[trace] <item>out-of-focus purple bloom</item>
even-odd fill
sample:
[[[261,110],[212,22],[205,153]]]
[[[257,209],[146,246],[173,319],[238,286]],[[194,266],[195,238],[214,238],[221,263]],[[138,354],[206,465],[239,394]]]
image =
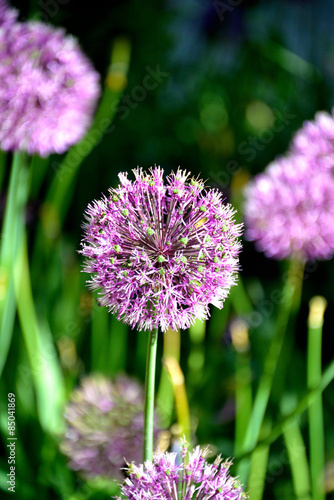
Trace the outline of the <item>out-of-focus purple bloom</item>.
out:
[[[313,168],[316,169],[320,167],[334,170],[334,121],[333,116],[325,112],[318,112],[315,116],[314,121],[306,121],[303,126],[295,135],[291,144],[291,150],[295,153],[305,155],[313,164]]]
[[[142,442],[144,395],[144,390],[138,382],[124,375],[119,377],[113,382],[101,376],[93,376],[84,378],[80,387],[73,392],[65,411],[65,418],[67,429],[60,448],[69,458],[69,466],[86,477],[92,478],[98,476],[121,479],[123,475],[121,470],[127,460],[141,460],[142,452]]]
[[[230,476],[229,469],[231,462],[222,460],[219,456],[213,464],[209,464],[205,459],[206,451],[196,447],[186,460],[187,451],[184,447],[182,455],[183,460],[181,464],[177,464],[175,453],[159,453],[154,455],[153,460],[140,465],[130,464],[128,470],[128,477],[121,486],[121,491],[127,500],[167,500],[171,499],[180,500],[188,500],[194,498],[198,500],[238,500],[247,498],[239,481],[235,478]]]
[[[241,225],[235,224],[232,206],[223,204],[222,194],[212,189],[205,191],[203,181],[189,178],[190,174],[180,170],[170,175],[164,185],[162,168],[156,166],[147,173],[138,168],[134,171],[135,181],[129,181],[126,174],[119,174],[121,185],[116,189],[110,189],[110,195],[99,200],[88,206],[85,215],[87,220],[81,253],[87,258],[84,271],[94,274],[89,284],[90,288],[100,290],[99,297],[100,304],[107,306],[110,312],[118,314],[118,318],[138,329],[153,329],[160,326],[163,332],[168,329],[187,328],[198,318],[204,320],[209,316],[209,303],[221,308],[231,286],[235,284],[240,244],[237,238],[241,232]]]
[[[244,208],[246,232],[246,237],[250,240],[254,240],[259,251],[263,251],[267,256],[279,259],[296,257],[304,261],[316,259],[330,259],[334,252],[334,180],[328,170],[316,168],[308,157],[292,154],[284,158],[278,159],[268,166],[265,172],[257,176],[245,189],[246,200]]]
[[[56,29],[39,22],[16,23],[11,24],[8,29],[2,29],[0,33],[0,147],[4,150],[26,151],[30,154],[36,153],[43,157],[55,152],[62,153],[82,138],[90,125],[100,91],[99,84],[99,76],[72,36],[65,35],[63,29]],[[6,17],[0,9],[1,17]]]
[[[7,0],[0,0],[0,43],[2,43],[2,39],[5,35],[5,30],[13,24],[17,19],[18,15],[17,11],[9,7],[7,2],[5,1]]]

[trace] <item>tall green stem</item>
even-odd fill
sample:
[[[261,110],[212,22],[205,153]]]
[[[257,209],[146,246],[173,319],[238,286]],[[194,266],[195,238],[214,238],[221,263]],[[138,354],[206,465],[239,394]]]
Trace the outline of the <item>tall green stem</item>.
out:
[[[153,439],[154,417],[154,402],[155,382],[156,360],[157,347],[158,333],[158,329],[151,330],[149,334],[146,365],[145,388],[144,420],[143,439],[143,461],[151,460],[153,455]]]
[[[312,491],[312,496],[313,500],[325,500],[325,495],[323,483],[324,465],[324,452],[325,446],[323,416],[322,398],[320,393],[308,409],[309,417],[310,462]],[[308,344],[307,375],[308,389],[313,389],[318,386],[321,380],[322,370],[322,334],[323,318],[327,303],[323,297],[314,297],[310,302],[310,311],[308,321]]]
[[[263,371],[259,383],[254,402],[252,413],[250,418],[242,448],[242,453],[246,453],[254,448],[259,439],[261,428],[272,389],[273,381],[278,361],[280,356],[289,319],[294,303],[296,295],[299,295],[302,283],[304,266],[300,261],[292,260],[289,269],[286,281],[283,290],[276,326],[269,350],[265,360]],[[249,457],[240,462],[238,471],[241,476],[243,482],[246,482],[248,476],[250,464]]]

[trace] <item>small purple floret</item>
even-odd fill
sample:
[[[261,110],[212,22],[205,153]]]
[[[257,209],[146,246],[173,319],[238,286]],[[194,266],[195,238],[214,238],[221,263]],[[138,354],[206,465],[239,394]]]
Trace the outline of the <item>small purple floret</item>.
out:
[[[190,173],[180,170],[168,176],[166,186],[163,180],[163,170],[156,166],[147,173],[138,168],[134,170],[135,180],[129,181],[126,174],[119,174],[121,185],[116,189],[110,189],[110,194],[88,206],[85,214],[87,221],[83,228],[85,232],[81,252],[86,258],[84,270],[94,276],[88,283],[91,289],[99,290],[99,302],[124,322],[139,329],[151,330],[158,327],[165,331],[169,328],[188,328],[197,319],[205,320],[209,315],[209,303],[221,308],[231,286],[235,284],[238,267],[238,256],[241,246],[238,240],[242,227],[234,222],[234,211],[231,206],[223,203],[222,195],[218,190],[210,189],[206,190],[202,181],[190,178]]]

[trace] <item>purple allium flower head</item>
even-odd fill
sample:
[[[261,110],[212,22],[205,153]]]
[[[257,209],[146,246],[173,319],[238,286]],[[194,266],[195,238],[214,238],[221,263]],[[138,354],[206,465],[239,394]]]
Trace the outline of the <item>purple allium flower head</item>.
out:
[[[245,189],[246,200],[244,210],[245,215],[246,237],[250,240],[254,240],[259,251],[263,251],[267,256],[279,259],[296,257],[304,261],[316,259],[328,259],[334,254],[334,180],[327,169],[315,169],[308,157],[291,154],[285,158],[281,157],[268,166],[264,173],[257,175],[253,181]]]
[[[128,469],[128,477],[121,486],[121,490],[126,499],[131,500],[190,500],[194,498],[198,500],[238,500],[248,498],[238,480],[229,474],[230,461],[223,462],[219,456],[213,464],[208,463],[205,458],[207,451],[196,447],[186,459],[187,452],[185,447],[182,454],[183,462],[178,466],[176,453],[161,453],[155,454],[152,461],[148,461],[138,466],[132,463]]]
[[[17,20],[17,15],[18,17],[17,11],[9,7],[7,2],[5,1],[7,0],[0,0],[0,43],[2,43],[2,40],[5,35],[5,30],[9,27]]]
[[[39,22],[28,22],[26,23],[13,23],[0,37],[0,147],[4,150],[13,150],[26,151],[30,154],[36,153],[43,157],[55,152],[62,153],[82,138],[90,125],[99,93],[99,76],[79,47],[77,41],[71,36],[66,35],[62,29],[56,29]]]
[[[65,418],[67,429],[60,448],[70,459],[69,466],[86,477],[100,476],[119,479],[123,478],[121,469],[128,460],[141,460],[142,452],[142,442],[144,395],[143,387],[133,379],[124,375],[119,377],[113,382],[101,376],[93,376],[84,378],[79,388],[74,391],[65,410]]]
[[[166,186],[163,180],[163,170],[156,166],[147,173],[138,168],[134,170],[135,181],[129,181],[126,174],[119,174],[120,182],[118,189],[110,189],[110,195],[92,203],[86,211],[87,222],[84,226],[85,233],[81,253],[87,257],[84,271],[95,274],[88,283],[92,289],[100,289],[99,301],[126,323],[139,329],[153,329],[160,326],[163,332],[168,329],[187,328],[198,318],[202,320],[209,316],[209,302],[221,308],[231,286],[235,284],[240,244],[237,238],[241,232],[241,225],[236,225],[233,218],[234,212],[230,205],[223,204],[222,194],[213,189],[206,190],[202,181],[189,178],[190,174],[180,169],[168,176]]]
[[[324,112],[318,112],[315,116],[314,121],[306,121],[301,129],[296,132],[291,144],[291,150],[296,154],[305,155],[313,164],[313,168],[317,168],[319,167],[334,170],[334,119],[331,114]]]

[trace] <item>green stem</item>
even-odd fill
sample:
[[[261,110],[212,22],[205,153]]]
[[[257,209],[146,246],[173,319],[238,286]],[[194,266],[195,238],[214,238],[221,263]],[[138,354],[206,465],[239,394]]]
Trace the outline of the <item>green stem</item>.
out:
[[[310,476],[306,449],[299,423],[299,418],[295,416],[295,418],[283,426],[283,435],[288,456],[292,477],[295,498],[299,500],[311,500]],[[281,410],[283,415],[290,413],[296,408],[296,397],[292,394],[285,393],[281,401]]]
[[[151,460],[153,455],[153,439],[154,417],[154,400],[155,382],[156,360],[157,347],[158,333],[158,329],[151,330],[149,334],[146,365],[145,388],[144,420],[143,439],[143,461]]]
[[[311,500],[310,491],[310,481],[308,464],[303,437],[300,428],[296,419],[284,426],[283,431],[284,439],[289,459],[292,476],[295,498],[299,500]]]
[[[251,466],[249,475],[249,479],[248,483],[247,488],[249,492],[249,500],[261,500],[263,496],[265,485],[266,474],[268,466],[268,462],[270,446],[265,444],[262,444],[256,448],[252,454]],[[270,432],[271,426],[271,422],[269,421],[264,423],[263,427],[263,431],[266,433]]]
[[[249,352],[238,352],[236,356],[236,412],[235,435],[235,454],[238,455],[240,451],[242,443],[245,437],[245,433],[248,424],[252,406],[252,392],[251,381],[252,377]]]
[[[313,500],[325,500],[325,495],[323,483],[324,465],[325,465],[324,452],[325,447],[323,417],[322,398],[320,393],[309,407],[308,411],[309,415],[309,433],[311,480],[312,488],[312,496]],[[314,297],[310,303],[310,312],[308,324],[308,342],[307,365],[307,376],[308,388],[312,389],[318,385],[321,381],[322,363],[322,334],[323,316],[326,306],[326,301],[321,297]]]
[[[283,290],[276,326],[269,350],[265,360],[263,371],[259,383],[255,398],[252,412],[245,436],[242,448],[242,453],[246,453],[254,448],[259,439],[261,428],[271,393],[275,372],[282,348],[290,314],[293,308],[295,296],[298,295],[302,284],[304,266],[300,261],[292,260],[289,269],[286,281]],[[238,471],[241,476],[243,482],[247,482],[250,464],[249,458],[240,462]]]

